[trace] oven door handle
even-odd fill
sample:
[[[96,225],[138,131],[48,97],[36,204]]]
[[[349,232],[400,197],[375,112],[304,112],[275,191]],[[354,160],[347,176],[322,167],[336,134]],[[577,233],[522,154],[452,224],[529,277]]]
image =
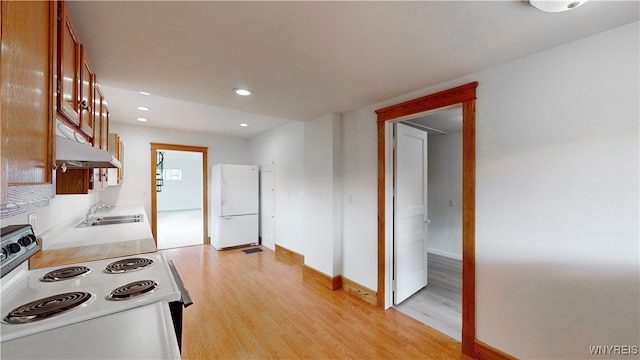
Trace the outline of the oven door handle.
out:
[[[187,289],[186,289],[182,280],[172,260],[167,260],[169,266],[181,294],[183,306],[186,308],[193,304],[192,300]]]

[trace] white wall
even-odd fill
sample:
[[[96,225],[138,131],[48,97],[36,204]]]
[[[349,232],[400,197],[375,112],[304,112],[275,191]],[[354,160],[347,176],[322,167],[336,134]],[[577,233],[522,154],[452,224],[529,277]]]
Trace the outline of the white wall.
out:
[[[98,202],[98,194],[91,194],[87,195],[56,195],[54,199],[50,200],[49,206],[40,208],[34,211],[14,216],[6,219],[2,219],[2,227],[9,225],[20,224],[28,224],[28,214],[36,214],[37,219],[37,223],[34,229],[37,236],[44,236],[44,248],[48,247],[46,231],[54,229],[58,225],[74,220],[84,219],[87,211],[92,205]]]
[[[376,109],[473,81],[479,81],[477,92],[476,249],[477,339],[519,358],[589,358],[589,344],[637,345],[640,337],[639,218],[639,68],[639,26],[637,22],[619,28],[458,79],[351,112],[344,116],[345,171],[344,194],[359,194],[344,213],[344,276],[376,290],[376,187]],[[360,198],[367,199],[372,210],[355,204]]]
[[[303,234],[305,243],[304,260],[306,265],[331,277],[338,275],[342,272],[342,209],[341,150],[341,120],[339,115],[330,114],[305,123],[304,135],[305,139],[305,164],[304,168],[305,184],[305,194],[304,205],[305,213]]]
[[[274,164],[275,182],[275,243],[278,245],[301,254],[304,253],[303,235],[304,201],[304,123],[293,121],[252,139],[251,140],[252,163],[262,166],[269,164]]]
[[[478,296],[478,338],[521,358],[582,358],[589,355],[588,346],[596,344],[621,344],[638,345],[640,311],[638,178],[639,172],[638,140],[639,104],[639,27],[636,23],[483,72],[479,78],[477,188],[476,220]]]
[[[164,155],[163,169],[180,169],[182,172],[182,179],[178,180],[164,179],[161,193],[157,193],[157,211],[202,209],[202,154],[179,151],[163,151]]]
[[[342,136],[343,150],[343,191],[345,199],[343,227],[343,275],[349,279],[372,290],[377,290],[377,140],[376,119],[374,111],[377,107],[373,105],[343,115],[343,132]]]
[[[238,138],[224,137],[206,133],[172,130],[142,126],[137,126],[114,122],[110,126],[110,132],[119,134],[125,149],[125,165],[124,180],[121,185],[110,187],[100,193],[101,200],[107,203],[121,206],[128,205],[144,205],[147,214],[151,214],[151,167],[150,158],[152,142],[195,146],[208,147],[208,168],[217,163],[251,164],[251,160],[248,140]]]
[[[446,135],[430,135],[428,142],[428,217],[430,221],[428,228],[427,246],[429,252],[457,259],[462,259],[462,133],[453,133]]]

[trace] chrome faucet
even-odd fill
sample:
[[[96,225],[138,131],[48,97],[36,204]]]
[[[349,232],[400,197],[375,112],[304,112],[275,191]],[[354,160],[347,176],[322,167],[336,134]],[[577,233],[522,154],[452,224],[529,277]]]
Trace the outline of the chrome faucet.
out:
[[[89,208],[89,209],[86,214],[84,223],[87,224],[91,224],[93,221],[93,217],[98,210],[104,207],[109,208],[111,207],[107,204],[102,203],[98,203]]]

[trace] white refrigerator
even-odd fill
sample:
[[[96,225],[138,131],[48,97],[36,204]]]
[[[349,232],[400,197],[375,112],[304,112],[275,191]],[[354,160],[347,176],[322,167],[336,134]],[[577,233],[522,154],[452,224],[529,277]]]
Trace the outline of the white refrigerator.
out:
[[[218,164],[211,167],[211,199],[210,203],[211,209],[210,214],[212,234],[210,243],[218,250],[231,247],[250,244],[257,244],[259,240],[259,167],[254,165]]]

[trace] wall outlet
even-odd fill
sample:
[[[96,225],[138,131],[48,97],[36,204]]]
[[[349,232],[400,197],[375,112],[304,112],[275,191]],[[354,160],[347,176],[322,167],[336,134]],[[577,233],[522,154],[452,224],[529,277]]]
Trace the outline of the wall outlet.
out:
[[[35,229],[37,225],[37,215],[34,213],[28,215],[28,223]]]

